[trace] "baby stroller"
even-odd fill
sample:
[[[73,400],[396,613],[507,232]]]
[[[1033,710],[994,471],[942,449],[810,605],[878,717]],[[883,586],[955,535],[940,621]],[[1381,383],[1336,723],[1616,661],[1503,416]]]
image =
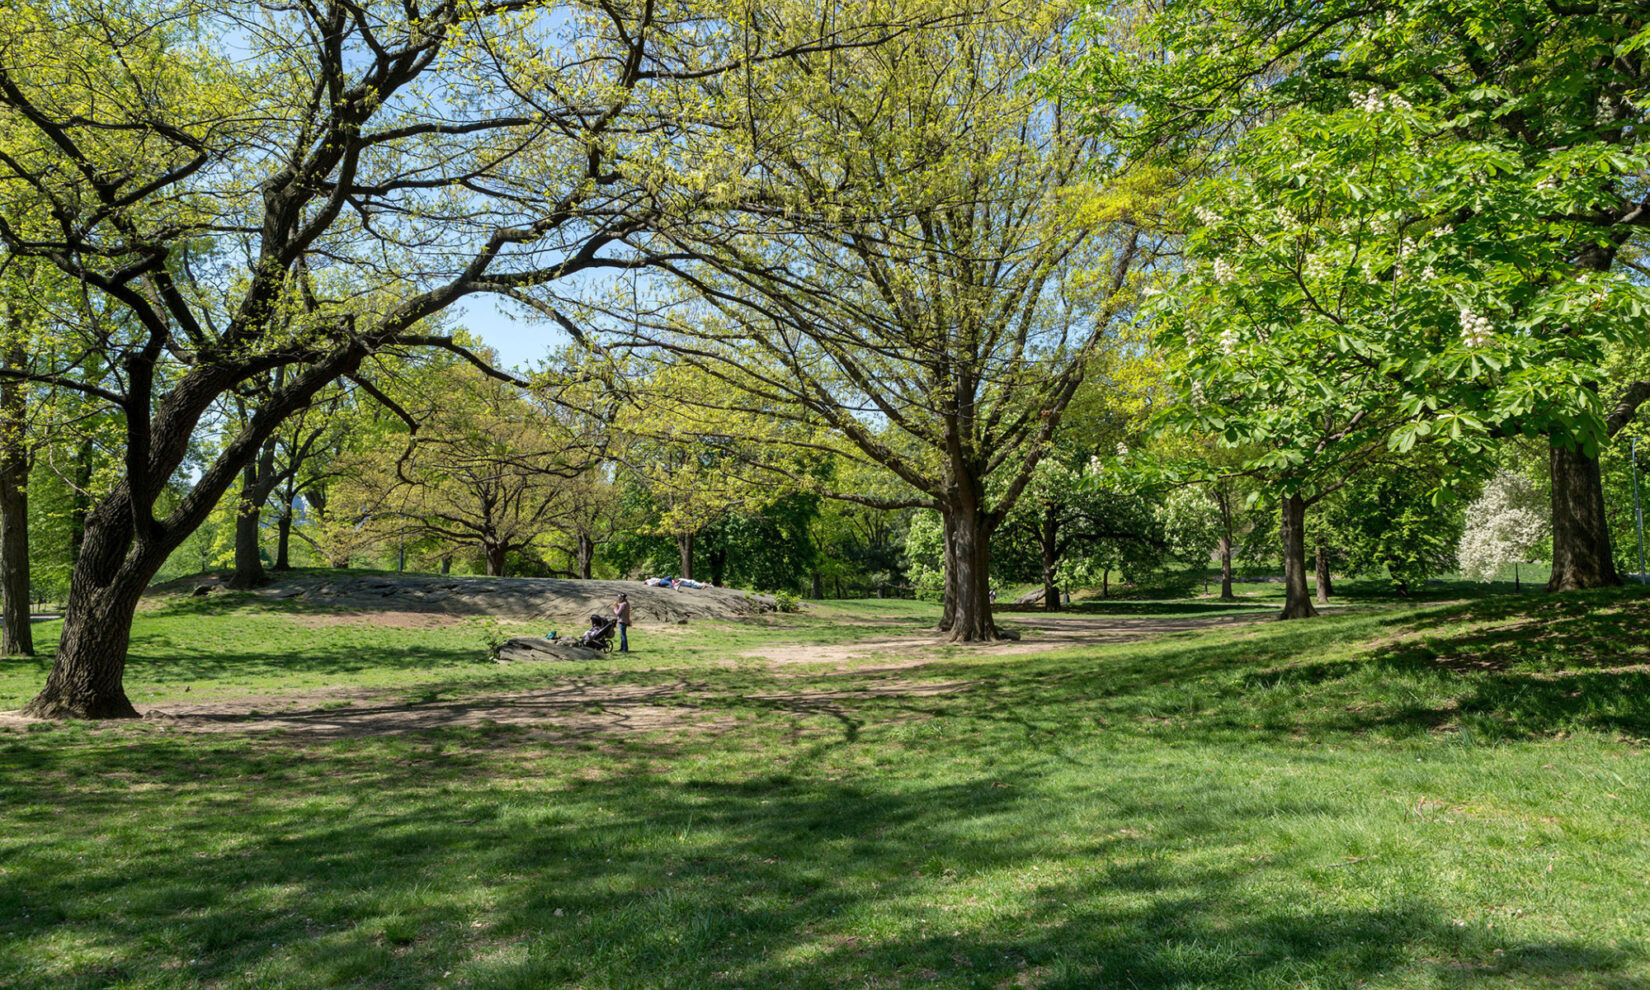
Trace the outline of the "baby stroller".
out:
[[[580,638],[579,645],[604,652],[610,652],[613,647],[613,635],[617,626],[617,617],[605,617],[599,614],[592,614],[590,618],[591,626]]]

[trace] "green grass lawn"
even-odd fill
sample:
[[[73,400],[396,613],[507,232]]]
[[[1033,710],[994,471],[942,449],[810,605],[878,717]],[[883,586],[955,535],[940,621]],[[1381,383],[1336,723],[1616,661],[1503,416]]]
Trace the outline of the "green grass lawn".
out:
[[[141,616],[127,682],[138,707],[349,688],[404,702],[545,688],[571,676],[594,686],[656,686],[648,703],[691,711],[698,727],[668,732],[571,732],[503,725],[328,741],[295,735],[179,732],[160,724],[35,725],[0,734],[0,987],[1256,987],[1650,987],[1650,766],[1650,597],[1636,591],[1412,605],[1373,601],[1306,623],[1246,623],[1134,643],[1026,654],[943,648],[927,666],[894,670],[885,660],[769,666],[750,652],[914,632],[934,618],[931,605],[871,600],[745,623],[636,634],[634,657],[582,667],[484,664],[486,623],[413,630],[319,624],[303,609],[191,600]],[[1221,607],[1210,602],[1088,603],[1089,614],[1178,618]],[[44,663],[0,664],[0,708],[18,707],[44,679]]]

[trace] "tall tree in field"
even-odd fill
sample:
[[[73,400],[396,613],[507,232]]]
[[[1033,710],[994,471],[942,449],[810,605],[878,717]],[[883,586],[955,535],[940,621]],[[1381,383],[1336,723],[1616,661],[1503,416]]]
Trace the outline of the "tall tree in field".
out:
[[[343,434],[348,422],[341,414],[348,400],[348,393],[341,389],[319,398],[317,402],[293,415],[281,427],[276,437],[272,488],[277,499],[276,540],[273,569],[278,572],[291,570],[291,540],[299,501],[332,478],[332,459],[344,441]]]
[[[515,295],[582,271],[628,265],[608,249],[617,238],[659,221],[661,175],[627,153],[636,134],[667,138],[684,116],[665,93],[676,79],[702,80],[770,58],[795,57],[891,33],[885,22],[823,40],[811,35],[783,51],[732,29],[709,0],[411,0],[272,4],[250,0],[27,0],[9,5],[0,45],[0,243],[15,256],[41,259],[129,318],[64,350],[95,351],[108,376],[90,383],[57,367],[0,373],[93,397],[123,415],[120,478],[90,511],[71,584],[60,645],[46,686],[25,710],[34,716],[129,717],[136,715],[121,686],[131,621],[142,590],[170,553],[205,519],[284,420],[387,346],[423,346],[468,352],[425,322],[468,294]],[[287,375],[164,510],[160,496],[178,476],[193,435],[215,404],[247,381],[283,366]]]
[[[1197,186],[1191,194],[1184,269],[1154,304],[1157,343],[1179,402],[1163,412],[1169,428],[1212,438],[1224,449],[1217,475],[1253,477],[1278,500],[1286,595],[1282,619],[1313,616],[1306,555],[1307,511],[1363,472],[1405,456],[1445,461],[1464,472],[1483,459],[1496,425],[1529,410],[1538,397],[1562,386],[1575,368],[1531,338],[1498,339],[1476,315],[1492,306],[1484,266],[1455,252],[1447,225],[1414,221],[1434,214],[1402,190],[1424,198],[1449,188],[1394,164],[1418,133],[1411,117],[1358,110],[1322,118],[1299,111],[1245,137],[1245,164]],[[1551,292],[1546,305],[1569,305],[1562,292]]]
[[[1485,396],[1425,396],[1423,402],[1464,402],[1462,429],[1544,436],[1550,447],[1554,565],[1549,590],[1616,584],[1597,453],[1650,395],[1650,382],[1608,379],[1603,358],[1613,346],[1640,346],[1645,303],[1624,251],[1650,224],[1643,95],[1649,82],[1650,8],[1631,0],[1571,4],[1534,0],[1438,0],[1284,6],[1262,0],[1172,1],[1146,17],[1134,45],[1099,45],[1075,75],[1099,127],[1121,146],[1145,158],[1213,167],[1242,162],[1255,146],[1236,137],[1248,126],[1264,122],[1264,167],[1276,180],[1340,190],[1356,202],[1350,227],[1334,216],[1311,231],[1315,261],[1367,271],[1369,282],[1391,281],[1394,248],[1409,243],[1412,271],[1434,285],[1432,315],[1397,311],[1377,318],[1412,321],[1402,347],[1413,353],[1428,349],[1427,339],[1459,328],[1482,356],[1466,371]],[[1404,136],[1372,150],[1358,135],[1370,130]],[[1377,256],[1359,249],[1373,233],[1388,246]],[[1385,225],[1372,233],[1365,220],[1385,210]],[[1348,157],[1347,137],[1374,158]],[[1552,372],[1543,379],[1526,362],[1533,357]],[[1279,225],[1274,245],[1300,233]]]
[[[894,474],[913,494],[881,505],[933,508],[944,518],[946,596],[942,628],[958,642],[995,639],[989,596],[990,537],[1028,484],[1094,354],[1108,345],[1132,303],[1128,277],[1143,253],[1126,194],[1084,182],[1091,144],[1072,127],[1061,104],[1041,99],[1026,83],[1034,68],[1065,59],[1071,12],[1063,3],[904,0],[882,5],[833,4],[813,17],[842,27],[884,10],[943,23],[897,44],[769,65],[706,87],[726,123],[715,143],[681,148],[686,173],[699,176],[721,212],[709,222],[665,230],[649,244],[684,289],[680,302],[615,333],[665,347],[725,385],[694,400],[701,404],[756,409],[820,428],[797,436],[833,455],[875,464]],[[771,2],[754,6],[756,23],[785,23],[802,5]]]
[[[625,523],[622,490],[615,478],[616,465],[604,461],[592,465],[568,481],[562,495],[564,507],[556,530],[547,536],[549,546],[565,557],[571,567],[571,574],[581,579],[590,580],[597,551],[616,537]]]
[[[534,548],[568,511],[567,487],[593,466],[601,451],[581,449],[579,439],[509,385],[484,376],[467,365],[453,365],[426,380],[432,388],[419,402],[399,403],[417,426],[404,449],[397,445],[382,446],[369,459],[370,468],[351,480],[359,487],[358,502],[378,501],[377,521],[402,538],[437,540],[450,549],[479,550],[488,576],[503,576],[510,556]]]
[[[793,487],[773,458],[765,456],[764,445],[772,443],[783,430],[761,409],[728,410],[705,399],[726,390],[725,384],[692,365],[668,359],[633,369],[625,387],[626,401],[615,407],[612,426],[618,442],[613,451],[629,479],[645,491],[653,516],[640,528],[653,535],[672,537],[678,549],[678,576],[691,579],[704,577],[697,567],[699,537],[730,512],[754,511],[788,493]]]

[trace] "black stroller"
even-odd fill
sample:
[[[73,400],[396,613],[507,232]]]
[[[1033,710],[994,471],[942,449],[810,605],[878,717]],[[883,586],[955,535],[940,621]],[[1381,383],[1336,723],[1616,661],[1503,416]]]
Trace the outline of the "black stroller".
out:
[[[611,616],[605,617],[599,614],[592,614],[590,618],[591,626],[580,638],[579,645],[604,652],[610,652],[613,647],[613,636],[617,626],[617,617]]]

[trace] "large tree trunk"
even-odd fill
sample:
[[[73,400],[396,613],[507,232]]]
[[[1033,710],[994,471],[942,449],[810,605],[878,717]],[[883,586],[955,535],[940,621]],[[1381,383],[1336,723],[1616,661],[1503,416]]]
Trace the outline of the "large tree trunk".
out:
[[[578,537],[576,559],[577,571],[581,579],[591,580],[595,546],[590,536],[581,533]]]
[[[722,586],[727,560],[727,553],[725,547],[714,547],[708,555],[711,569],[711,583],[719,587]]]
[[[235,553],[235,570],[228,586],[233,589],[244,590],[265,586],[270,580],[264,569],[261,556],[261,512],[276,483],[275,468],[276,443],[272,438],[262,445],[256,458],[242,469],[242,488],[236,522]]]
[[[131,624],[143,588],[119,584],[72,592],[53,668],[42,691],[23,709],[25,715],[42,718],[135,718],[139,715],[124,693],[122,682]]]
[[[260,529],[261,507],[252,503],[243,489],[243,499],[236,516],[235,547],[235,570],[227,586],[233,589],[246,590],[261,587],[269,583],[269,578],[264,569],[260,553],[261,533]]]
[[[1059,591],[1055,583],[1055,575],[1059,560],[1059,521],[1058,508],[1052,502],[1045,505],[1039,528],[1039,537],[1043,586],[1044,611],[1058,611],[1061,607]]]
[[[691,533],[682,533],[677,535],[677,539],[680,561],[680,578],[693,579],[693,562],[695,534]]]
[[[0,656],[33,656],[32,638],[27,486],[30,460],[24,434],[25,393],[21,383],[8,379],[0,383],[0,617],[4,620],[0,634]],[[28,358],[19,345],[7,357],[7,365],[19,368]]]
[[[22,710],[26,715],[43,718],[135,718],[139,715],[124,693],[122,682],[131,624],[142,589],[133,594],[126,588],[115,586],[95,589],[71,597],[53,668],[42,691]]]
[[[1307,585],[1305,551],[1305,503],[1299,494],[1283,497],[1281,504],[1281,522],[1286,600],[1278,619],[1307,618],[1318,614],[1311,601]]]
[[[1621,585],[1622,581],[1615,568],[1611,540],[1606,518],[1600,466],[1597,457],[1587,457],[1584,452],[1555,444],[1550,447],[1553,550],[1551,577],[1546,587],[1548,591],[1564,591]]]
[[[484,544],[484,552],[486,572],[488,576],[499,577],[504,575],[507,552],[507,548],[503,544],[495,543]]]
[[[124,483],[89,516],[82,553],[74,566],[60,641],[48,680],[39,694],[22,710],[26,715],[44,718],[135,718],[138,714],[124,693],[122,682],[132,620],[144,589],[176,542],[133,541]]]
[[[1215,496],[1220,511],[1222,523],[1222,532],[1218,542],[1221,567],[1221,591],[1220,598],[1223,602],[1236,600],[1233,590],[1232,555],[1233,540],[1230,496],[1223,492]]]
[[[948,527],[951,549],[948,558],[954,569],[954,578],[947,582],[955,596],[955,608],[948,638],[954,642],[980,642],[997,640],[999,635],[993,621],[989,577],[991,524],[984,518],[976,503],[960,500],[961,504],[950,507],[951,523]]]
[[[1327,604],[1332,591],[1332,585],[1327,550],[1320,542],[1315,549],[1315,558],[1316,599],[1319,604]]]
[[[308,368],[293,387],[281,392],[259,410],[201,475],[165,519],[153,518],[154,505],[189,451],[189,438],[215,398],[235,383],[234,369],[206,361],[186,371],[145,426],[148,460],[126,474],[88,515],[81,552],[76,559],[57,653],[45,686],[23,711],[36,717],[135,717],[136,713],[121,687],[132,620],[145,588],[173,550],[202,523],[287,414],[309,402],[317,391],[339,376],[355,370],[366,351],[353,345]],[[142,383],[149,369],[134,364],[134,376]]]
[[[291,569],[289,554],[290,550],[290,539],[293,522],[292,504],[288,502],[283,504],[281,513],[277,520],[277,549],[276,558],[272,569],[276,571],[287,571]]]
[[[958,594],[955,587],[955,582],[958,569],[954,561],[953,528],[951,514],[942,512],[942,542],[943,554],[942,569],[943,585],[942,614],[936,630],[948,634],[956,624]]]
[[[34,656],[32,640],[28,521],[28,501],[25,487],[17,483],[10,467],[0,467],[0,599],[3,603],[3,629],[0,633],[0,654],[7,656]]]
[[[811,574],[811,598],[816,601],[824,599],[822,579],[820,573],[816,567]]]

